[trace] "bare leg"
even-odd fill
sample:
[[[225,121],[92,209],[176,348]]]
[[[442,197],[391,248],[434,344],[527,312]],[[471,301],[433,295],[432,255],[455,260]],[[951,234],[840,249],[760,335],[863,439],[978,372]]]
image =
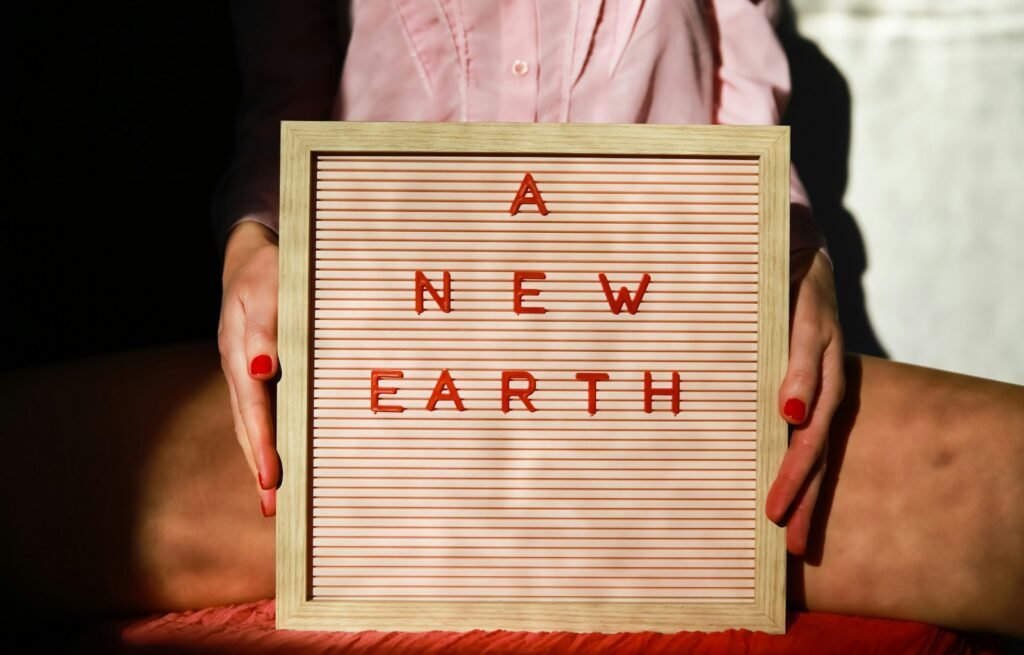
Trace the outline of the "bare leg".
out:
[[[19,529],[0,540],[10,561],[26,563],[6,572],[5,586],[31,594],[40,605],[106,611],[200,607],[270,597],[273,593],[273,523],[261,517],[254,484],[235,442],[215,347],[211,344],[175,347],[8,375],[0,380],[10,458],[6,514]],[[849,389],[834,430],[829,467],[808,562],[791,561],[790,602],[818,610],[919,620],[946,626],[1021,635],[1024,615],[1024,388],[873,359],[850,358]]]
[[[806,562],[790,560],[790,600],[818,610],[923,621],[949,627],[1024,636],[1024,387],[1010,385],[856,355],[847,359],[848,396],[835,421],[830,442],[829,470],[815,517],[810,552]]]
[[[233,435],[227,392],[214,343],[186,345],[96,358],[50,367],[5,373],[0,379],[7,484],[0,505],[6,518],[0,554],[19,565],[3,567],[0,583],[32,606],[81,614],[193,608],[273,596],[273,521],[262,518],[253,481]]]

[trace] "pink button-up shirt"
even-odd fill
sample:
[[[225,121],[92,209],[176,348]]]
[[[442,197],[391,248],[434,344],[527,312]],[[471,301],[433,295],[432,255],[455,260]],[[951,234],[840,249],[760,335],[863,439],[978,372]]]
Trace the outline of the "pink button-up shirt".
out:
[[[533,0],[354,0],[352,8],[353,31],[341,85],[336,118],[348,120],[503,121],[653,123],[776,123],[790,86],[786,59],[762,7],[748,0]],[[716,45],[720,58],[720,92],[716,99],[713,76]]]
[[[702,124],[775,124],[779,119],[790,92],[789,66],[770,22],[779,0],[392,0],[354,0],[351,4],[352,31],[333,113],[334,119],[368,121],[513,121]],[[792,248],[822,246],[820,234],[806,211],[793,212]],[[794,172],[790,193],[794,204],[809,205],[806,194]],[[266,211],[246,216],[276,229],[276,212]]]

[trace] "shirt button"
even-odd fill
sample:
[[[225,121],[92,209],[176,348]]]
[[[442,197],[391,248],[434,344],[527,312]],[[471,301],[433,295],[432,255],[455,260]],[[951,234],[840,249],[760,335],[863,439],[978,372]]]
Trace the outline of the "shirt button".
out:
[[[511,70],[513,74],[518,77],[521,77],[525,75],[529,72],[529,66],[528,62],[522,59],[517,59],[513,62]]]

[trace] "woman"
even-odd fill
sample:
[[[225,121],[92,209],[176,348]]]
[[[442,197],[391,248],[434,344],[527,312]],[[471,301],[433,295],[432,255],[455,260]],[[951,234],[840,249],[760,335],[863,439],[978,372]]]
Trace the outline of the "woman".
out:
[[[322,63],[320,83],[309,77],[293,80],[303,92],[291,95],[293,117],[359,120],[514,120],[602,122],[777,123],[789,86],[786,60],[768,22],[778,3],[743,0],[635,2],[520,3],[427,3],[410,0],[393,3],[354,2],[352,36],[340,88],[334,93],[335,70],[327,67],[336,31],[322,29],[324,20],[263,14],[273,33],[259,36],[257,12],[244,16],[239,42],[250,61],[282,61],[266,43],[288,47],[287,20],[303,38],[297,57]],[[849,500],[836,493],[825,541],[836,546],[819,555],[821,567],[794,560],[812,607],[925,618],[955,624],[936,600],[942,594],[924,580],[890,577],[882,571],[936,567],[924,537],[890,532],[906,520],[932,530],[956,517],[957,509],[928,496],[944,474],[892,480],[879,463],[919,456],[966,479],[981,475],[988,465],[943,452],[965,446],[971,431],[961,424],[1000,416],[994,400],[1020,397],[1020,391],[871,360],[854,360],[857,387],[835,428],[840,435],[853,427],[845,465]],[[790,447],[767,499],[768,518],[786,524],[790,553],[803,556],[826,469],[828,432],[844,393],[843,351],[830,264],[808,214],[805,194],[794,179],[793,300],[790,365],[778,396],[779,413],[794,426]],[[261,203],[251,188],[228,177],[225,219],[238,222],[227,238],[220,343],[222,362],[231,393],[236,433],[257,483],[263,513],[273,515],[280,470],[274,449],[267,382],[276,374],[274,292],[276,288],[275,202]],[[1012,422],[995,429],[1001,447],[1017,455],[1013,470],[1020,471],[1024,436],[1019,407]],[[950,407],[983,390],[984,401],[944,427],[942,439],[930,436]],[[256,110],[243,119],[242,142],[257,144],[265,115]],[[982,526],[965,523],[949,547],[971,550]],[[1020,555],[1016,556],[1014,584],[989,586],[995,600],[1001,587],[1009,599],[1021,599]],[[895,443],[888,438],[910,418],[916,424]],[[860,583],[870,571],[877,571],[879,588],[865,589]],[[1019,528],[1023,519],[1019,510],[1006,519]],[[854,469],[854,454],[863,456],[864,471]],[[889,531],[869,541],[869,533],[883,529]]]
[[[245,63],[295,76],[287,117],[312,119],[387,120],[561,121],[625,123],[777,123],[789,89],[787,64],[765,12],[747,0],[720,0],[715,6],[698,2],[569,2],[535,6],[532,2],[502,3],[498,12],[488,3],[434,5],[410,0],[393,3],[354,3],[355,26],[340,88],[331,83],[338,73],[325,62],[337,61],[337,35],[328,5],[297,17],[295,10],[275,15],[272,6],[262,13],[245,6],[238,35]],[[275,130],[282,108],[264,109],[285,95],[262,79],[253,79],[241,126],[242,149],[221,190],[221,235],[232,228],[225,249],[225,300],[220,328],[221,350],[240,442],[259,485],[263,512],[272,516],[280,470],[274,451],[267,382],[276,374],[275,330],[276,312],[276,186]],[[794,337],[789,372],[779,392],[779,413],[796,428],[795,442],[769,498],[769,517],[778,522],[789,511],[789,549],[795,554],[803,553],[812,510],[821,482],[828,425],[843,394],[842,339],[837,320],[831,269],[821,236],[811,220],[805,192],[793,176]],[[309,61],[322,78],[307,75]]]
[[[101,450],[66,428],[106,399],[98,398],[61,418],[13,417],[17,429],[47,436],[66,434],[73,466],[31,501],[11,503],[15,518],[28,521],[40,511],[69,516],[82,488],[114,509],[108,531],[96,530],[96,512],[79,513],[86,538],[70,544],[60,538],[66,524],[18,534],[6,544],[12,556],[63,543],[55,568],[9,572],[12,582],[39,595],[40,602],[138,609],[198,607],[270,596],[273,592],[273,528],[256,514],[245,469],[222,435],[233,426],[257,489],[262,515],[273,516],[281,470],[274,447],[271,384],[276,372],[276,209],[278,120],[287,119],[407,120],[561,120],[611,122],[777,122],[788,86],[785,59],[770,29],[771,3],[746,0],[584,0],[561,3],[362,0],[352,6],[352,39],[343,53],[347,11],[322,0],[308,3],[239,1],[237,29],[245,86],[236,159],[221,188],[217,213],[224,246],[224,294],[218,342],[227,389],[211,375],[208,350],[187,348],[113,358],[87,377],[121,381],[125,408],[97,430],[112,447]],[[793,296],[790,363],[777,400],[780,414],[794,426],[791,445],[764,507],[769,519],[787,525],[791,601],[818,610],[913,619],[953,627],[1021,635],[1024,569],[1024,390],[1018,387],[854,356],[844,364],[830,264],[811,222],[798,181],[794,181]],[[30,434],[18,441],[19,475],[51,460]],[[80,398],[84,371],[71,367],[60,371],[59,384]],[[134,383],[170,357],[177,365],[149,389]],[[41,378],[18,381],[26,405],[44,385]],[[134,415],[149,422],[144,443],[127,426]],[[128,491],[139,499],[130,518],[117,515]],[[100,481],[88,475],[100,459],[114,475]],[[123,539],[125,523],[133,525],[133,540]]]

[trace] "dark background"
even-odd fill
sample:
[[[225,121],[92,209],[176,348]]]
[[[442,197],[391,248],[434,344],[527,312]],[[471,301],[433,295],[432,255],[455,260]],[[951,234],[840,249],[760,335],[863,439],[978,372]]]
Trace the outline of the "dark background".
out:
[[[7,123],[6,160],[14,171],[5,184],[8,199],[2,264],[3,296],[3,369],[111,351],[186,340],[215,339],[220,293],[219,259],[210,222],[210,196],[229,158],[238,87],[227,1],[154,3],[22,3],[7,24],[15,45],[10,62],[14,82],[7,95],[13,116]]]
[[[220,264],[210,220],[211,195],[231,153],[233,117],[240,93],[227,0],[184,3],[21,3],[8,25],[13,32],[11,106],[6,157],[14,172],[6,185],[8,202],[2,263],[3,297],[0,343],[6,346],[0,370],[108,352],[190,340],[215,340],[220,297]],[[815,45],[799,35],[789,6],[779,32],[790,59],[794,90],[786,120],[793,125],[793,153],[835,260],[842,320],[849,349],[882,355],[865,310],[860,280],[867,261],[855,219],[843,206],[849,149],[851,97],[844,78]]]

